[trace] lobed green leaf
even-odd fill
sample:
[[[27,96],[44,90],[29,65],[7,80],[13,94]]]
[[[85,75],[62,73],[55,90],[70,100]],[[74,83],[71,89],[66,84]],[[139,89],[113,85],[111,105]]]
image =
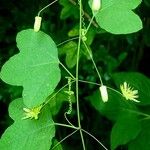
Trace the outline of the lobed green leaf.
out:
[[[150,104],[150,79],[145,76],[142,74],[135,72],[121,72],[119,73],[115,73],[112,77],[115,82],[115,83],[119,88],[121,83],[122,84],[124,83],[122,82],[126,82],[133,88],[135,89],[133,90],[138,90],[138,94],[139,98],[137,99],[141,102],[137,104],[140,105],[146,105]]]
[[[136,8],[141,2],[141,0],[132,0],[134,1],[128,0],[120,0],[122,1],[114,0],[102,0],[102,6],[98,13],[96,13],[96,20],[100,27],[111,33],[116,34],[127,34],[139,31],[141,28],[142,30],[142,22],[138,15],[135,14],[132,10]]]
[[[116,121],[120,115],[120,113],[121,115],[123,110],[125,114],[127,112],[130,110],[136,110],[136,108],[132,103],[128,103],[122,96],[122,95],[113,91],[109,89],[108,90],[108,102],[104,103],[102,100],[100,93],[100,91],[99,90],[95,92],[90,96],[87,98],[91,101],[90,102],[95,109],[103,115],[107,117],[107,118],[111,120]]]
[[[124,112],[119,116],[117,121],[113,127],[111,133],[111,149],[114,150],[120,145],[122,145],[126,144],[130,141],[136,138],[139,133],[140,133],[141,129],[141,125],[139,120],[137,116],[138,115],[131,112],[128,112],[124,113]]]
[[[44,33],[40,31],[39,32],[35,32],[31,29],[27,29],[22,31],[18,33],[16,41],[17,41],[17,45],[20,51],[21,52],[12,57],[3,65],[0,76],[2,80],[11,85],[23,86],[23,100],[25,105],[30,108],[37,106],[44,102],[48,95],[50,95],[54,90],[58,83],[60,79],[59,61],[58,58],[57,49],[55,44],[51,37]]]
[[[24,115],[23,114],[22,110],[24,106],[23,103],[24,102],[20,99],[18,99],[16,100],[10,104],[10,108],[9,110],[10,116],[16,121],[9,127],[8,127],[2,136],[0,140],[0,149],[3,150],[38,150],[36,149],[45,150],[49,150],[51,146],[52,142],[52,139],[55,135],[55,130],[54,123],[51,117],[50,107],[46,106],[42,109],[38,120],[30,120],[32,119],[23,120],[20,118],[21,116],[20,114]],[[17,106],[19,106],[19,108],[18,107],[14,107]],[[22,109],[20,109],[21,108],[22,106]]]

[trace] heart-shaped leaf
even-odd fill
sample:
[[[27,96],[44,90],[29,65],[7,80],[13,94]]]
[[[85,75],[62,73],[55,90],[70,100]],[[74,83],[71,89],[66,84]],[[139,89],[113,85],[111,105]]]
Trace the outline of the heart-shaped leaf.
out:
[[[138,90],[138,99],[136,99],[140,101],[139,103],[135,103],[135,104],[142,105],[146,105],[150,104],[150,79],[145,76],[144,75],[137,72],[120,72],[118,73],[113,74],[112,78],[113,78],[116,85],[120,88],[120,85],[124,83],[122,82],[127,82],[134,90]]]
[[[120,114],[120,116],[119,116],[117,121],[113,127],[111,133],[111,148],[112,150],[116,149],[119,145],[123,145],[128,143],[130,141],[136,138],[136,136],[140,133],[141,129],[140,122],[137,116],[138,115],[131,112],[127,112],[127,111],[124,113]]]
[[[142,28],[142,24],[141,20],[138,15],[135,14],[132,10],[136,8],[141,2],[141,0],[119,0],[121,1],[115,0],[102,0],[102,6],[98,13],[96,15],[96,20],[100,27],[111,33],[116,34],[126,34],[136,32]]]
[[[9,84],[20,86],[23,86],[23,100],[25,105],[30,108],[39,105],[45,101],[46,97],[52,93],[57,85],[60,79],[60,74],[59,63],[56,45],[55,44],[51,38],[51,37],[44,33],[40,31],[39,32],[35,32],[31,29],[27,29],[22,31],[18,33],[16,40],[17,41],[17,45],[20,51],[21,52],[12,57],[6,62],[2,68],[1,73],[0,75],[2,80]]]
[[[108,88],[107,90],[108,94],[108,102],[104,103],[102,100],[100,93],[100,91],[98,90],[93,93],[93,94],[88,97],[89,100],[92,106],[99,112],[103,115],[107,117],[107,118],[111,120],[116,121],[122,112],[126,113],[127,112],[131,110],[132,112],[132,110],[136,111],[136,107],[131,103],[128,103],[121,94],[117,93],[111,89]]]
[[[150,127],[150,120],[148,119],[144,119],[146,120],[142,120],[142,130],[135,140],[134,140],[129,143],[128,150],[149,150],[150,148],[150,141],[149,143],[150,139],[149,141],[150,137],[150,129],[149,131]]]
[[[38,120],[34,120],[29,119],[23,120],[21,118],[23,115],[23,107],[25,107],[23,103],[22,99],[16,99],[18,100],[14,100],[10,105],[9,110],[10,115],[13,119],[15,122],[9,127],[6,130],[2,136],[0,140],[0,149],[3,150],[38,150],[36,149],[45,150],[49,150],[52,144],[52,139],[55,135],[55,130],[54,123],[51,117],[50,107],[46,106],[43,108],[42,109],[40,114]]]

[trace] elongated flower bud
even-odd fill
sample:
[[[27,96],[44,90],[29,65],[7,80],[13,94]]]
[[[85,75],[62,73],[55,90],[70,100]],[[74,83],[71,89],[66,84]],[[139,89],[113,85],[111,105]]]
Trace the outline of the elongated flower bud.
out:
[[[36,16],[35,19],[34,27],[34,31],[37,32],[40,30],[41,25],[42,17]]]
[[[101,0],[93,0],[92,5],[92,10],[95,11],[99,11],[101,7]]]
[[[100,91],[103,102],[107,102],[108,100],[108,96],[107,87],[103,85],[102,86],[101,85],[99,89]]]

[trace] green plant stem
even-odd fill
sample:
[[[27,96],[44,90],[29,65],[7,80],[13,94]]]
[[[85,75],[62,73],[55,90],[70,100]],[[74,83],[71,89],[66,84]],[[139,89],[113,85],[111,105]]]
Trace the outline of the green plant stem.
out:
[[[82,41],[87,51],[88,52],[94,66],[99,78],[101,86],[102,85],[103,85],[102,79],[97,67],[93,58],[92,54],[90,52],[88,47],[84,41]]]
[[[77,80],[80,82],[94,85],[101,86],[101,84],[89,81],[83,80]],[[123,96],[122,93],[121,93],[118,91],[108,86],[107,87],[107,88],[113,91],[122,96]]]
[[[137,111],[132,110],[128,109],[124,109],[123,107],[123,109],[135,114],[140,115],[145,117],[147,117],[143,119],[149,119],[150,117],[150,115],[148,114]],[[86,84],[91,84],[95,85],[100,86],[100,84],[94,82],[82,80],[78,80],[79,82],[88,83]],[[107,88],[115,92],[123,97],[124,97],[122,93],[112,88],[107,86]]]
[[[80,134],[82,142],[83,150],[85,150],[85,144],[82,131],[81,128],[80,115],[79,100],[79,86],[78,84],[79,80],[78,82],[79,70],[79,60],[80,50],[81,44],[82,32],[81,34],[82,26],[82,0],[77,1],[79,2],[79,8],[80,6],[79,12],[80,10],[80,15],[79,30],[79,37],[78,44],[77,53],[77,57],[76,72],[76,94],[77,108],[77,112],[78,126],[80,130]]]
[[[53,4],[59,0],[56,0],[47,5],[38,12],[38,16],[40,16],[41,12]]]
[[[51,97],[43,104],[43,107],[50,102],[51,98],[52,99],[60,92],[66,87],[68,86],[68,83],[66,84],[62,87]]]
[[[55,145],[51,150],[55,149],[55,148],[68,138],[77,132],[79,129],[76,130],[70,134],[68,135]]]
[[[92,23],[95,16],[93,15],[88,26],[86,30],[86,34],[85,32],[86,35]]]
[[[88,21],[91,21],[91,18],[88,13],[83,10],[82,11],[82,12]],[[77,4],[76,0],[68,0],[69,2],[75,6],[77,6],[78,10],[79,8],[77,5]],[[92,21],[93,26],[97,28],[99,28],[99,25],[94,21]]]
[[[106,150],[108,150],[97,138],[90,133],[83,129],[81,129],[81,130],[90,136],[96,141]]]
[[[112,88],[107,86],[107,88],[115,92],[123,97],[124,97],[122,93]]]
[[[58,44],[57,43],[57,47],[58,47],[68,42],[78,39],[80,37],[73,37],[73,38],[66,40]]]
[[[94,85],[101,86],[101,84],[89,81],[83,80],[77,80],[80,82]],[[121,93],[118,91],[108,86],[107,87],[107,88],[113,91],[122,96],[123,96],[122,93]]]
[[[72,125],[70,125],[59,123],[54,123],[53,125],[65,127],[74,129],[78,130],[79,128]]]
[[[68,123],[69,125],[70,123],[70,125],[75,127],[69,120],[67,117],[66,113],[65,111],[64,116],[65,118]]]
[[[83,80],[77,80],[80,82],[90,84],[99,86],[102,85],[94,82]]]
[[[124,108],[122,109],[132,113],[143,116],[148,117],[150,117],[150,115],[148,114],[147,114],[140,112],[128,109]]]
[[[75,79],[75,78],[71,72],[59,61],[60,64],[70,76],[74,79]]]
[[[86,84],[91,84],[99,86],[101,86],[101,84],[89,81],[83,80],[78,80],[79,82],[88,83]],[[122,96],[124,95],[120,92],[108,86],[107,87],[107,88],[113,91]]]

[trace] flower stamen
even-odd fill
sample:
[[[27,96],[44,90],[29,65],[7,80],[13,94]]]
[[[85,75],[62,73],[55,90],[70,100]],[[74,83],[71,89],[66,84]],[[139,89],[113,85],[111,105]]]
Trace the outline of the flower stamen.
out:
[[[40,113],[42,106],[38,106],[40,107],[36,107],[31,109],[27,108],[23,108],[23,109],[25,113],[25,117],[21,118],[24,119],[33,119],[37,120],[38,118],[38,116]]]
[[[141,102],[136,99],[139,97],[138,94],[138,90],[134,90],[134,88],[130,87],[128,83],[127,85],[127,82],[124,82],[121,86],[120,84],[120,88],[122,93],[126,100],[132,100],[130,101]]]

